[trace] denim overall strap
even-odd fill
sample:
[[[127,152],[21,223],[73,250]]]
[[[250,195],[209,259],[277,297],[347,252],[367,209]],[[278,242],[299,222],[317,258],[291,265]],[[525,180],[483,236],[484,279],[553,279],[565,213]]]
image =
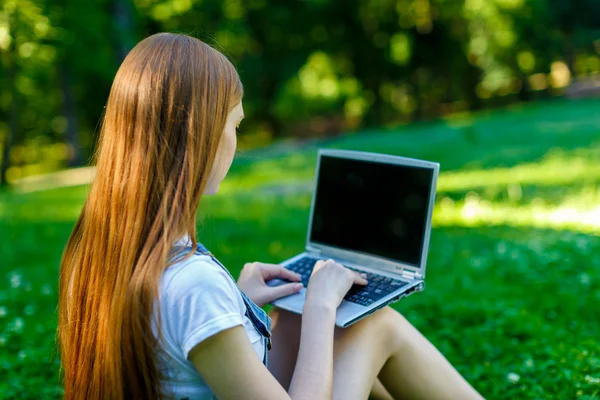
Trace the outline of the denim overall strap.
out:
[[[257,305],[238,287],[240,293],[246,307],[246,315],[263,338],[265,349],[263,360],[264,365],[267,366],[268,352],[271,348],[271,319],[264,310]],[[218,261],[214,255],[204,246],[200,243],[197,243],[196,254],[210,256],[215,263],[223,268],[223,269],[237,285],[235,279],[223,264]],[[191,250],[188,246],[186,249]]]

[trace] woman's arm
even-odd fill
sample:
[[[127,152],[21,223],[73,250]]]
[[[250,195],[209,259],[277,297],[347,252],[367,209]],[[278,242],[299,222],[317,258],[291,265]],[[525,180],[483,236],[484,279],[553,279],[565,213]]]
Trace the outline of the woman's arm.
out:
[[[221,332],[201,342],[191,350],[188,357],[217,398],[224,400],[235,399],[262,400],[291,399],[285,390],[267,369],[257,356],[250,342],[243,326],[237,326]]]
[[[307,307],[303,318],[300,347],[296,366],[289,391],[289,395],[258,358],[243,327],[239,326],[223,331],[201,342],[190,351],[189,358],[217,398],[225,400],[232,399],[311,399],[330,399],[332,394],[333,356],[333,335],[335,316],[335,308],[318,307]]]
[[[333,353],[334,333],[336,308],[322,304],[310,304],[306,302],[302,317],[300,344],[297,361],[290,385],[289,394],[292,399],[331,399],[333,387]]]
[[[367,284],[365,277],[358,274],[331,260],[326,261],[318,261],[315,265],[309,281],[302,317],[300,343],[297,361],[290,385],[289,393],[293,399],[331,399],[333,392],[333,347],[336,311],[344,296],[353,284],[363,285]]]

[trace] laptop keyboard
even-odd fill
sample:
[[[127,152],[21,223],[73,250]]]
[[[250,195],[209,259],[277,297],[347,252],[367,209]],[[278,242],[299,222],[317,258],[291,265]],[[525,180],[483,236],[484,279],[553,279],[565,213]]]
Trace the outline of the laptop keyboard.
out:
[[[357,272],[366,274],[368,282],[367,286],[357,285],[353,285],[347,294],[343,299],[351,302],[365,306],[367,306],[409,283],[407,282],[395,279],[389,277],[355,269],[347,266],[345,267]],[[308,257],[304,257],[285,267],[301,275],[303,284],[306,287],[315,265],[318,259]]]

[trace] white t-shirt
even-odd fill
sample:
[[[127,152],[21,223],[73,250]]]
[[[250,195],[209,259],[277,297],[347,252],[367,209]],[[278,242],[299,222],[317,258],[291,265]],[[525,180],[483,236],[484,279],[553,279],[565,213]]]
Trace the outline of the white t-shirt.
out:
[[[264,343],[261,336],[245,313],[246,307],[236,284],[227,273],[207,255],[194,255],[184,261],[171,265],[162,275],[159,292],[159,302],[161,313],[161,327],[164,341],[159,356],[159,369],[169,378],[161,382],[162,387],[176,399],[213,399],[213,394],[193,365],[187,358],[189,352],[200,342],[222,331],[238,325],[243,325],[255,351],[261,362],[264,354]]]

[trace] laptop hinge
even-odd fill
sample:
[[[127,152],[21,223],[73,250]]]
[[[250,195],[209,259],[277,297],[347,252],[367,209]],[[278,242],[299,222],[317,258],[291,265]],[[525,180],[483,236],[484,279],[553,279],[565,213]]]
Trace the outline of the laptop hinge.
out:
[[[404,279],[412,280],[415,279],[416,275],[414,271],[404,269],[400,272]]]
[[[322,252],[321,249],[316,248],[308,246],[304,249],[308,252],[320,254]]]

